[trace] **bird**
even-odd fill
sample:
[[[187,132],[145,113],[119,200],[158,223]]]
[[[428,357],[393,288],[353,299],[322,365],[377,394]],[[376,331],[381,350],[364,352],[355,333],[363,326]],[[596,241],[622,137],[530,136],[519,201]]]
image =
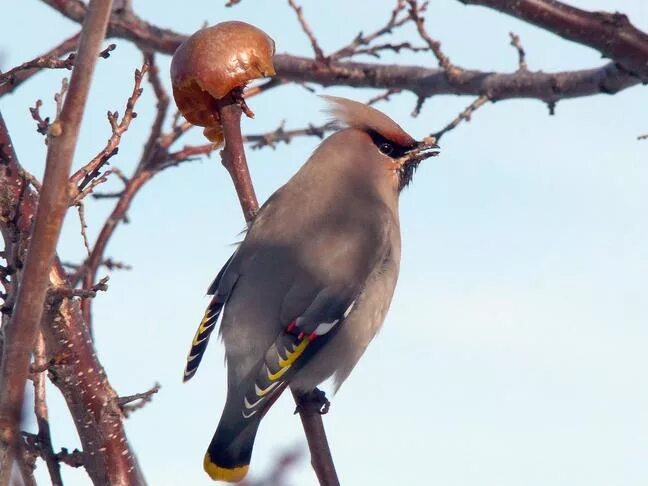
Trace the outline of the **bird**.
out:
[[[400,193],[411,181],[416,168],[423,159],[439,154],[433,136],[417,141],[387,115],[366,104],[340,97],[324,96],[329,105],[327,110],[341,129],[324,139],[301,168],[263,204],[247,229],[244,239],[210,285],[207,294],[213,296],[194,336],[184,372],[184,382],[195,376],[209,339],[221,315],[220,334],[224,343],[227,369],[227,396],[222,416],[204,457],[203,468],[213,480],[237,482],[247,475],[255,438],[261,419],[281,393],[288,387],[299,397],[310,393],[321,383],[332,377],[335,392],[346,379],[381,326],[390,305],[399,273],[401,245],[398,203]]]

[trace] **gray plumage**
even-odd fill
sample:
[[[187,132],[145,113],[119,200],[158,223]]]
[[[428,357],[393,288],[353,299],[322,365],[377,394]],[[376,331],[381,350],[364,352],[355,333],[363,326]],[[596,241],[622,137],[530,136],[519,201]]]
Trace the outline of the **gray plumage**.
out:
[[[327,378],[334,377],[336,390],[347,377],[382,324],[390,304],[398,276],[400,257],[400,234],[397,197],[420,160],[436,154],[428,150],[437,146],[429,142],[417,142],[385,115],[365,105],[344,99],[330,97],[333,115],[348,127],[327,138],[296,174],[263,205],[236,252],[221,272],[210,289],[215,296],[195,338],[185,374],[186,380],[194,374],[220,311],[224,308],[220,331],[225,345],[228,374],[228,395],[224,412],[205,459],[205,468],[213,479],[240,480],[246,472],[257,427],[262,416],[287,385],[299,393],[308,393]]]

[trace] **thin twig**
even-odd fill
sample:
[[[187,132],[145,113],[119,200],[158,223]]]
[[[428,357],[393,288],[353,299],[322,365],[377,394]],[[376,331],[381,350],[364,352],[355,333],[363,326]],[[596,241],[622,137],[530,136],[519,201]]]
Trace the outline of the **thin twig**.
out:
[[[384,101],[389,101],[392,95],[400,93],[402,91],[399,89],[389,89],[384,92],[369,99],[366,104],[370,106],[374,105],[379,102]]]
[[[83,452],[75,449],[70,453],[67,448],[62,448],[60,452],[56,454],[57,460],[71,467],[76,468],[83,467],[85,464],[85,456]]]
[[[58,55],[50,55],[40,56],[30,61],[28,61],[4,73],[0,73],[0,89],[6,84],[15,85],[17,75],[22,71],[26,71],[46,69],[64,69],[71,70],[75,63],[75,53],[71,53],[64,59],[60,59]],[[111,44],[99,53],[99,57],[104,58],[108,58],[111,52],[116,48],[116,44]],[[78,38],[78,35],[73,38]]]
[[[299,23],[302,29],[307,36],[310,42],[312,47],[315,54],[315,58],[317,61],[321,61],[325,60],[325,56],[313,32],[305,18],[303,14],[303,10],[301,6],[297,5],[294,0],[288,0],[290,7],[294,10],[297,17]]]
[[[46,400],[46,380],[45,373],[47,362],[44,339],[41,332],[39,332],[34,353],[34,368],[44,369],[38,372],[33,375],[34,397],[34,410],[38,427],[37,441],[40,455],[46,463],[50,477],[52,486],[63,486],[59,462],[54,454],[51,438],[48,415],[48,410]]]
[[[483,95],[476,99],[461,112],[460,114],[441,130],[430,135],[437,141],[446,133],[452,130],[457,126],[463,121],[470,121],[472,114],[478,109],[490,100],[487,96]]]
[[[33,68],[25,69],[14,72],[4,84],[0,82],[0,96],[11,92],[32,76],[42,69],[38,68]],[[67,39],[46,53],[35,59],[35,61],[39,59],[45,59],[58,58],[74,50],[78,43],[80,35],[80,33],[78,33]],[[1,76],[5,76],[11,72],[9,71]]]
[[[111,128],[111,134],[104,148],[90,161],[85,165],[76,171],[70,178],[70,183],[77,185],[77,189],[79,194],[83,193],[85,188],[96,178],[100,176],[100,172],[103,166],[107,164],[111,157],[117,154],[122,135],[128,130],[133,119],[137,117],[137,113],[133,110],[142,93],[141,83],[144,75],[149,71],[149,65],[145,63],[142,68],[135,70],[133,91],[127,101],[124,113],[120,121],[118,112],[107,112],[107,118]]]
[[[251,144],[251,149],[259,149],[268,146],[274,149],[277,143],[283,142],[288,144],[294,137],[307,136],[314,136],[322,140],[327,132],[335,130],[337,126],[335,122],[329,122],[319,126],[310,124],[305,128],[290,130],[284,130],[283,123],[274,131],[263,134],[252,134],[244,136],[244,142]]]
[[[50,117],[43,119],[40,113],[40,109],[43,103],[39,98],[35,103],[34,107],[30,107],[29,110],[32,117],[36,122],[37,126],[36,131],[43,135],[47,135],[50,123]]]
[[[364,35],[362,32],[358,33],[354,39],[346,46],[331,54],[330,59],[336,60],[353,57],[358,51],[361,46],[366,46],[370,44],[378,38],[384,35],[392,33],[394,29],[399,27],[411,20],[411,16],[407,14],[399,18],[399,14],[405,9],[405,0],[397,0],[396,5],[392,11],[390,17],[387,22],[383,27],[368,35]]]
[[[406,0],[410,7],[409,12],[412,19],[416,24],[417,30],[422,39],[426,42],[432,52],[437,59],[440,67],[450,75],[456,69],[451,63],[449,58],[445,55],[441,49],[441,43],[435,40],[428,34],[424,24],[424,19],[421,14],[427,4],[427,1],[422,7],[418,5],[418,0]]]
[[[144,392],[117,398],[117,402],[126,418],[133,412],[142,408],[148,403],[152,401],[153,396],[161,389],[161,385],[157,382],[150,389]]]
[[[384,51],[392,51],[399,54],[401,50],[406,50],[412,52],[422,52],[431,50],[427,47],[422,47],[414,46],[409,42],[395,43],[397,44],[388,43],[376,45],[365,48],[358,48],[354,53],[354,55],[358,55],[365,54],[376,58],[380,58],[380,54]]]
[[[90,253],[90,248],[88,239],[87,234],[87,225],[85,217],[85,207],[82,201],[77,202],[77,208],[80,224],[81,233],[84,245],[86,249],[88,256]]]
[[[48,294],[52,300],[70,299],[77,297],[83,299],[94,299],[99,291],[107,291],[108,287],[107,283],[110,278],[107,276],[102,278],[99,282],[88,288],[76,289],[69,286],[58,286],[52,287],[48,290]]]
[[[511,32],[509,33],[511,40],[510,44],[517,50],[518,56],[518,71],[527,71],[528,68],[525,57],[526,55],[525,51],[521,43],[520,38],[517,34]]]

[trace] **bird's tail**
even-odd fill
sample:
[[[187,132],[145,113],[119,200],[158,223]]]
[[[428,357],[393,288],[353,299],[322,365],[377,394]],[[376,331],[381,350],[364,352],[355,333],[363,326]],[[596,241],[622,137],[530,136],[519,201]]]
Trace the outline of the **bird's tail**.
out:
[[[204,458],[204,469],[213,480],[232,482],[241,481],[247,473],[250,462],[253,446],[262,415],[258,414],[253,417],[245,418],[238,400],[232,400],[228,398],[226,406],[216,431],[212,439]]]

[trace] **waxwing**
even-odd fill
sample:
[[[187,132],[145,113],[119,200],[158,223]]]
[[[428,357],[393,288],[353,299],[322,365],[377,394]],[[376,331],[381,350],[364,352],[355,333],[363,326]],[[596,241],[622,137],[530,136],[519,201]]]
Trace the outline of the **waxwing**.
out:
[[[287,386],[298,394],[311,393],[318,384],[332,377],[336,390],[347,377],[381,326],[391,301],[399,272],[400,240],[398,205],[399,192],[409,183],[420,161],[436,154],[434,140],[416,141],[388,116],[364,104],[338,97],[326,96],[333,116],[344,128],[324,140],[297,173],[262,206],[239,247],[218,274],[208,291],[213,297],[194,337],[184,373],[185,382],[195,374],[219,315],[223,315],[220,331],[225,347],[228,376],[227,400],[219,423],[204,459],[204,468],[213,480],[240,481],[247,472],[257,429],[263,416]]]

